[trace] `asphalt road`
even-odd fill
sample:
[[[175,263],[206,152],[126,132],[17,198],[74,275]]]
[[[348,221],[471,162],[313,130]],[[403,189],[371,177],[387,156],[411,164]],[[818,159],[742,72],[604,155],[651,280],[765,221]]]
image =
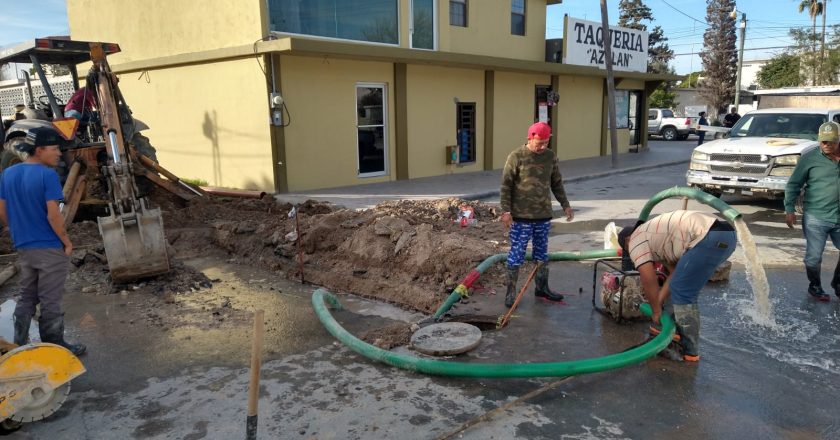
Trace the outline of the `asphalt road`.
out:
[[[801,263],[804,244],[800,230],[786,229],[778,202],[724,199],[745,215],[767,265],[776,324],[769,326],[756,323],[752,295],[743,270],[743,252],[736,252],[730,283],[708,285],[700,299],[702,319],[701,363],[689,365],[658,358],[616,371],[576,377],[472,426],[452,438],[487,439],[623,439],[840,438],[836,399],[840,388],[840,301],[833,296],[830,304],[815,303],[806,297]],[[551,382],[558,378],[493,380],[433,377],[389,367],[353,353],[330,337],[311,312],[308,290],[255,268],[225,262],[223,258],[204,256],[189,262],[222,281],[214,299],[233,298],[236,306],[267,308],[268,332],[260,393],[259,438],[308,439],[435,439],[456,433],[462,425]],[[20,437],[51,439],[223,439],[244,437],[250,323],[242,323],[209,330],[193,322],[171,332],[138,321],[124,325],[132,313],[131,298],[109,297],[90,303],[71,293],[66,299],[74,337],[89,343],[88,373],[77,380],[67,403],[52,418],[25,427]],[[451,362],[540,362],[577,359],[614,353],[644,341],[646,324],[618,324],[591,310],[593,263],[552,263],[552,284],[567,293],[565,305],[549,305],[527,296],[505,330],[485,332],[479,348]],[[684,165],[569,184],[567,190],[577,216],[574,222],[554,221],[551,250],[601,249],[604,226],[609,222],[631,223],[646,200],[657,191],[684,183]],[[349,310],[335,315],[354,334],[398,320],[412,321],[420,318],[385,305],[342,296]],[[503,313],[502,294],[474,295],[465,307],[489,317]],[[838,253],[832,249],[826,253],[823,273],[826,287]],[[681,200],[671,200],[656,208],[654,213],[682,207]],[[691,201],[688,209],[706,209]]]

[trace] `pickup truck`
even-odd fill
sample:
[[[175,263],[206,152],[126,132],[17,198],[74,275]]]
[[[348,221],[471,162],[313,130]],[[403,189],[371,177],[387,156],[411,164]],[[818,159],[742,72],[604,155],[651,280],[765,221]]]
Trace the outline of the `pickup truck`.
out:
[[[648,135],[660,135],[666,140],[683,140],[687,138],[689,134],[693,133],[696,122],[687,117],[675,117],[673,111],[666,109],[651,108],[648,114]]]
[[[779,108],[747,112],[730,130],[726,137],[705,143],[694,149],[686,176],[687,184],[714,195],[735,194],[773,199],[783,198],[786,184],[801,155],[819,147],[817,138],[820,125],[829,120],[840,122],[840,109],[818,109]],[[717,130],[725,130],[719,127],[713,128]]]

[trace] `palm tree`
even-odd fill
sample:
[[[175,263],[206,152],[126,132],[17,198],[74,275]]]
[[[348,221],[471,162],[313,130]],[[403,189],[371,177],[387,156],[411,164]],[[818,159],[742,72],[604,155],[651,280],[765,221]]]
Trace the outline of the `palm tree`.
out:
[[[821,2],[822,28],[822,40],[821,44],[820,67],[820,83],[823,84],[825,72],[823,72],[823,63],[825,60],[825,48],[826,28],[827,3],[831,0],[824,0]]]
[[[812,56],[815,57],[816,51],[816,17],[822,14],[823,4],[820,0],[801,0],[798,6],[798,12],[801,13],[807,10],[810,18],[812,19]],[[812,74],[811,79],[813,85],[816,85],[816,61],[812,65]]]

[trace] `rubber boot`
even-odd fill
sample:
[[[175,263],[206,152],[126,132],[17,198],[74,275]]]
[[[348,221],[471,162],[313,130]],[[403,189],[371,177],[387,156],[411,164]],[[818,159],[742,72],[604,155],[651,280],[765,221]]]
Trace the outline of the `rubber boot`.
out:
[[[14,343],[20,347],[29,343],[29,330],[32,318],[32,316],[27,316],[24,314],[13,314],[14,324]]]
[[[62,346],[70,351],[76,356],[83,354],[86,350],[86,346],[82,344],[71,344],[64,340],[64,319],[62,315],[48,320],[42,318],[39,324],[39,329],[42,342],[50,343]]]
[[[832,282],[831,281],[831,286],[834,290],[836,296],[840,299],[840,259],[839,259],[834,271]]]
[[[549,273],[548,266],[543,262],[538,269],[535,278],[535,288],[534,292],[535,296],[551,301],[561,301],[565,298],[562,294],[552,291],[548,285]]]
[[[699,351],[699,343],[700,321],[699,308],[697,304],[678,305],[674,303],[673,307],[676,326],[680,336],[680,344],[683,350],[683,360],[687,362],[696,362],[700,360]]]
[[[505,306],[509,308],[512,307],[515,301],[516,293],[516,288],[518,279],[519,271],[519,266],[515,267],[507,267],[507,275],[508,279],[507,290],[505,298]]]
[[[831,300],[828,294],[826,294],[821,286],[820,271],[819,267],[815,268],[806,266],[806,272],[809,282],[808,292],[811,296],[819,301],[826,302]]]

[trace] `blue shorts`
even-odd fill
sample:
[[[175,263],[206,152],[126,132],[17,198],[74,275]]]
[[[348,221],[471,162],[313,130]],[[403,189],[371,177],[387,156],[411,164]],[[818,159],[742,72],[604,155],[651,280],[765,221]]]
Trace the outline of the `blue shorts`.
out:
[[[548,238],[551,227],[551,220],[537,222],[520,222],[514,221],[511,227],[509,237],[510,237],[511,247],[509,252],[507,262],[508,267],[519,267],[525,262],[525,254],[528,242],[532,240],[532,253],[534,261],[544,262],[548,261]]]

